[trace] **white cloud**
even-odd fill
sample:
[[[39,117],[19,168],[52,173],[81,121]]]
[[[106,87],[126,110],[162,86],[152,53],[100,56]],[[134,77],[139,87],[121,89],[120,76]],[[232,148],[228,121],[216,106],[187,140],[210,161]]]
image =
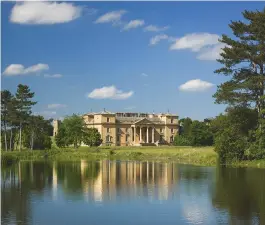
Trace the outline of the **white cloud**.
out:
[[[191,33],[193,34],[188,34],[183,37],[176,39],[175,43],[170,46],[170,50],[190,49],[192,51],[196,52],[200,50],[204,47],[211,46],[215,45],[219,43],[218,41],[219,37],[217,34],[203,33]]]
[[[64,104],[59,104],[55,103],[53,104],[48,104],[47,108],[50,109],[54,109],[65,108],[68,106]]]
[[[140,74],[145,77],[147,77],[149,75],[145,73]]]
[[[23,75],[25,74],[36,73],[40,72],[44,70],[48,70],[49,69],[49,65],[40,63],[26,68],[21,64],[12,64],[7,67],[3,73],[3,75],[10,76]]]
[[[94,89],[91,93],[88,94],[88,98],[99,99],[112,99],[121,100],[126,99],[132,96],[134,92],[133,91],[125,92],[121,91],[123,90],[119,90],[114,86],[106,86],[98,89]]]
[[[161,40],[164,40],[169,38],[168,35],[164,34],[159,34],[161,35],[157,35],[151,38],[149,44],[150,45],[154,45],[158,44]]]
[[[14,23],[25,24],[49,24],[64,23],[69,22],[78,18],[81,14],[83,8],[74,5],[70,3],[66,3],[62,2],[62,3],[43,1],[31,2],[30,1],[26,2],[16,3],[12,9],[10,17],[10,21]]]
[[[119,23],[121,19],[121,17],[127,12],[124,10],[118,10],[120,11],[115,11],[109,12],[99,17],[95,22],[96,23],[114,23],[112,24]]]
[[[144,31],[153,32],[159,32],[164,31],[170,28],[169,27],[169,26],[160,27],[153,25],[149,25],[145,27],[144,30]]]
[[[202,49],[202,51],[198,54],[197,59],[202,60],[216,60],[220,58],[220,53],[222,52],[222,48],[226,47],[224,43],[220,43],[214,46]]]
[[[204,91],[208,89],[209,89],[214,86],[214,84],[204,81],[203,81],[199,79],[193,79],[195,80],[190,80],[183,84],[179,86],[179,90],[182,91],[194,91],[192,92],[200,91]]]
[[[144,25],[145,21],[144,23],[144,20],[132,20],[129,22],[124,26],[123,30],[127,30],[139,27]]]
[[[44,78],[60,78],[64,76],[60,74],[51,74],[53,75],[48,74],[44,74]]]

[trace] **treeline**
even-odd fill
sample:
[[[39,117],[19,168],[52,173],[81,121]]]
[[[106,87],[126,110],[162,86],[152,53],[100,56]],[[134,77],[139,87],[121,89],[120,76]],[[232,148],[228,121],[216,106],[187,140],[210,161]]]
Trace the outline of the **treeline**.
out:
[[[174,141],[174,145],[179,146],[212,146],[213,144],[213,133],[209,124],[209,120],[206,120],[202,122],[197,120],[192,121],[192,119],[188,117],[179,120],[180,125],[179,135],[175,136]]]
[[[56,145],[61,148],[68,147],[73,144],[74,148],[78,148],[81,144],[84,144],[90,146],[99,146],[102,142],[101,136],[97,129],[95,128],[87,128],[86,124],[82,117],[79,116],[74,114],[74,115],[65,118],[59,125],[58,134],[56,134],[55,141],[56,141]]]
[[[26,85],[18,84],[16,93],[13,95],[10,91],[6,90],[1,91],[1,149],[8,151],[18,150],[21,151],[23,147],[33,150],[34,149],[50,149],[52,144],[50,136],[52,135],[53,128],[51,124],[51,120],[46,120],[41,116],[37,116],[33,115],[31,109],[37,102],[33,101],[34,96],[34,92],[31,92],[30,88]]]

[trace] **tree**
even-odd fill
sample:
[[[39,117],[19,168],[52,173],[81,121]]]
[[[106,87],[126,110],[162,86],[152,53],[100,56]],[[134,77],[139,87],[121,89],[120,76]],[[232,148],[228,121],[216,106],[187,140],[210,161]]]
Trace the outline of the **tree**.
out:
[[[69,140],[68,142],[68,138],[67,135],[66,130],[63,123],[61,123],[59,127],[58,132],[55,137],[55,141],[57,146],[60,148],[66,147],[69,146],[70,142]]]
[[[83,140],[84,132],[86,132],[86,125],[82,117],[74,114],[72,116],[64,118],[63,125],[64,126],[67,139],[67,142],[74,145],[74,148],[78,148],[78,147],[81,143]]]
[[[51,147],[50,129],[52,128],[51,122],[50,120],[46,120],[41,116],[30,116],[26,123],[25,122],[25,127],[22,137],[23,135],[24,141],[24,145],[32,150],[35,149],[50,149]]]
[[[192,122],[191,118],[187,117],[187,118],[180,119],[179,121],[182,127],[181,132],[180,134],[185,136],[187,137],[191,135],[191,128]]]
[[[231,77],[230,79],[219,86],[217,91],[214,96],[216,99],[216,103],[223,103],[228,104],[231,106],[240,106],[249,107],[254,106],[257,111],[258,124],[257,125],[256,138],[259,144],[260,149],[265,148],[265,122],[265,97],[264,93],[265,87],[265,73],[264,69],[265,63],[265,8],[261,11],[252,12],[247,10],[243,12],[243,16],[247,20],[247,24],[241,21],[232,21],[229,26],[232,30],[236,38],[232,39],[226,35],[222,35],[221,41],[225,46],[222,53],[220,54],[221,58],[216,61],[220,62],[224,66],[214,72],[216,73]]]
[[[31,107],[37,103],[30,100],[34,97],[34,92],[30,92],[30,90],[28,86],[26,85],[19,84],[17,88],[16,96],[18,113],[19,121],[19,149],[21,152],[22,144],[22,127],[24,123],[29,117],[29,116],[31,113]]]
[[[206,123],[195,120],[195,121],[192,122],[191,131],[191,139],[192,145],[197,146],[209,146],[213,145],[213,136],[209,126],[207,125],[206,124]]]
[[[242,160],[253,157],[254,153],[256,156],[258,155],[253,148],[250,148],[252,143],[256,138],[252,135],[256,128],[258,123],[257,118],[257,110],[240,106],[236,107],[228,108],[225,115],[221,114],[211,121],[211,129],[214,135],[215,147],[215,151],[218,153],[221,163],[226,163],[235,160]]]
[[[5,91],[1,91],[1,124],[4,129],[4,136],[5,148],[6,152],[8,148],[7,145],[7,126],[9,118],[9,111],[10,109],[13,96],[12,95],[9,90],[3,90]]]
[[[97,129],[95,128],[88,128],[86,132],[84,134],[84,138],[83,140],[84,144],[85,144],[89,146],[99,146],[102,142],[101,136]]]

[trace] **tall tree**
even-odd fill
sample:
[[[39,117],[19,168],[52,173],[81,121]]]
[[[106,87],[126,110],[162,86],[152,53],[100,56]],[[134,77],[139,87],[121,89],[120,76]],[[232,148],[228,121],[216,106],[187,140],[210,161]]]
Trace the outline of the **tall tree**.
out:
[[[22,145],[22,127],[24,123],[31,113],[31,107],[37,103],[31,100],[34,96],[34,92],[31,92],[29,87],[26,85],[19,84],[17,88],[16,96],[18,113],[19,121],[19,151],[21,151]]]
[[[7,90],[1,91],[1,124],[4,130],[5,148],[6,152],[8,148],[7,143],[7,126],[9,118],[9,113],[13,96],[12,95],[10,91]]]
[[[220,54],[221,58],[216,61],[220,62],[224,66],[214,72],[232,77],[231,79],[218,86],[218,89],[214,96],[217,103],[223,103],[228,104],[231,106],[254,106],[258,113],[258,120],[259,118],[257,133],[256,137],[259,143],[260,148],[265,147],[260,145],[265,138],[265,97],[264,93],[265,87],[265,73],[264,69],[265,65],[265,8],[261,11],[244,11],[243,15],[247,22],[237,21],[232,21],[229,26],[232,30],[235,37],[234,39],[226,35],[222,35],[221,41],[225,46],[222,53]]]

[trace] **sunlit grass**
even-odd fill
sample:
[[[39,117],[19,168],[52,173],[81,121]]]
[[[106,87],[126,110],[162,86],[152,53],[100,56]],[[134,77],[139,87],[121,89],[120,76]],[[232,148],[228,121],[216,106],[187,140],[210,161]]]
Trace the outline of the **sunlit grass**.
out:
[[[9,161],[13,159],[14,161],[23,160],[51,160],[70,161],[83,159],[92,160],[110,159],[113,160],[128,160],[151,161],[172,161],[182,163],[192,164],[196,165],[215,166],[217,163],[217,155],[213,148],[214,147],[178,147],[174,146],[144,147],[109,147],[81,147],[77,149],[69,148],[59,149],[61,148],[55,148],[51,150],[36,150],[32,151],[28,150],[24,150],[21,152],[13,151],[15,152],[2,152],[2,163],[9,160]],[[265,167],[265,160],[256,160],[254,161],[246,161],[233,163],[231,166],[254,167]]]

